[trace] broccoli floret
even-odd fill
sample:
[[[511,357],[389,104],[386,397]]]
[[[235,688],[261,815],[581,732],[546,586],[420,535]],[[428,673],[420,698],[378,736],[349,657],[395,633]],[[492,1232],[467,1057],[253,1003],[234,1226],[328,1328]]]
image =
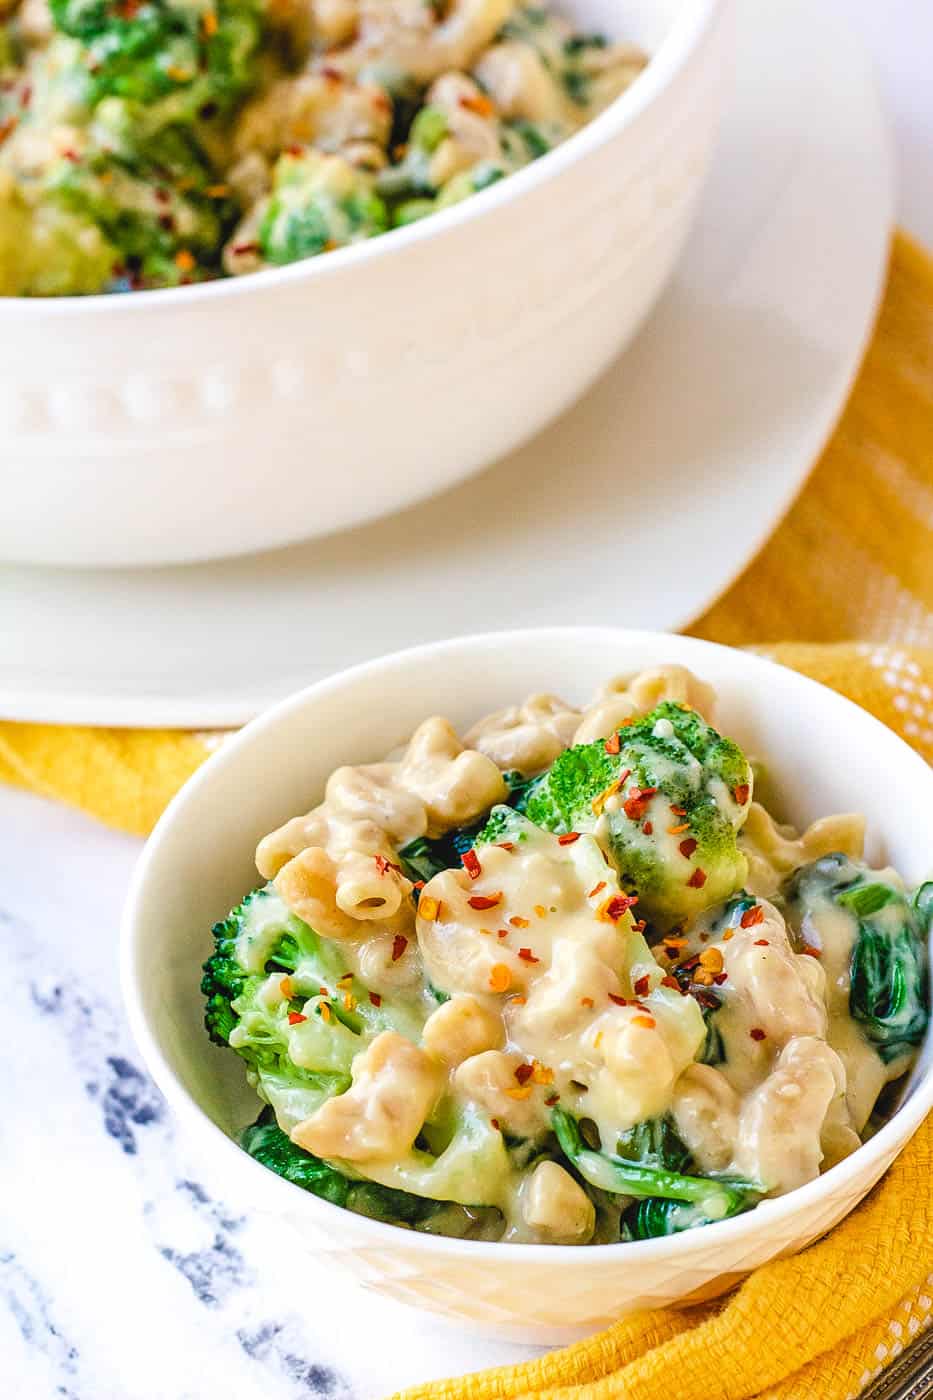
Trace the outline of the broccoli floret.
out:
[[[374,188],[372,177],[339,157],[310,149],[300,154],[284,154],[276,163],[273,179],[273,190],[259,226],[259,243],[263,257],[272,264],[286,264],[319,254],[332,248],[357,242],[384,232],[388,227],[388,215],[384,204]]]
[[[170,98],[175,120],[192,120],[205,106],[211,111],[227,109],[257,82],[261,30],[260,7],[252,0],[217,0],[202,5],[151,0],[49,0],[53,21],[60,32],[82,42],[82,62],[87,74],[88,98],[92,104],[107,96],[118,96],[146,105]]]
[[[828,903],[847,914],[852,923],[849,1012],[885,1064],[902,1057],[923,1041],[930,1015],[926,936],[929,919],[923,885],[911,902],[902,889],[879,876],[862,863],[838,853],[829,855],[799,869],[785,885],[783,895],[789,917],[798,930],[809,913]]]
[[[570,747],[528,790],[524,812],[533,823],[553,832],[591,831],[603,841],[626,889],[639,895],[639,912],[665,928],[723,899],[744,882],[748,864],[736,845],[736,833],[746,819],[753,777],[747,759],[734,742],[722,736],[695,712],[665,701],[641,720],[618,731],[618,737]]]
[[[49,200],[30,203],[13,183],[0,193],[0,296],[41,296],[94,294],[106,288],[120,259],[119,251],[92,221]]]

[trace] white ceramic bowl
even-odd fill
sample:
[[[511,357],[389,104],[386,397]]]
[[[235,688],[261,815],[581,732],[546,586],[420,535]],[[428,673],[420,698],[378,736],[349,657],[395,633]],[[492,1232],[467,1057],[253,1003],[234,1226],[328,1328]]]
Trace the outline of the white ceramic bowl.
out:
[[[605,1324],[626,1311],[711,1296],[766,1260],[802,1248],[840,1220],[873,1185],[933,1106],[933,1044],[926,1045],[901,1108],[871,1141],[816,1181],[738,1218],[671,1238],[589,1248],[478,1243],[422,1235],[353,1215],[296,1188],[253,1161],[231,1139],[255,1117],[257,1104],[238,1058],[206,1040],[199,989],[200,964],[212,947],[210,927],[258,881],[252,855],[259,837],[318,800],[329,773],[342,762],[375,761],[407,738],[423,717],[438,712],[464,728],[481,714],[537,691],[553,691],[580,703],[607,677],[666,661],[681,662],[715,685],[719,694],[718,724],[766,762],[787,817],[800,824],[834,811],[861,810],[868,815],[870,859],[892,862],[910,882],[931,874],[930,828],[919,816],[933,805],[933,771],[893,733],[860,708],[806,678],[749,654],[678,636],[589,628],[502,633],[456,640],[395,654],[322,681],[265,713],[210,759],[170,805],[143,852],[127,903],[123,931],[123,983],[131,1024],[151,1074],[182,1118],[212,1143],[218,1183],[235,1178],[257,1208],[287,1222],[292,1243],[353,1269],[365,1283],[385,1294],[520,1340],[564,1341]]]
[[[728,81],[729,0],[572,0],[564,7],[587,25],[638,39],[655,57],[633,87],[587,128],[534,165],[468,201],[417,225],[291,267],[202,286],[119,296],[38,300],[0,299],[0,559],[68,565],[125,565],[181,562],[254,551],[360,523],[442,489],[513,449],[567,408],[633,336],[667,280],[690,223]]]

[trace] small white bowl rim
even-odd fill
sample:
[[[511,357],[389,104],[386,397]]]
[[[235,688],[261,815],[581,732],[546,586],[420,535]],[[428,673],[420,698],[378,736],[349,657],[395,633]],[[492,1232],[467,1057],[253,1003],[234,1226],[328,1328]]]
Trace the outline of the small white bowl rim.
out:
[[[489,631],[403,649],[348,668],[302,689],[265,710],[208,758],[169,803],[152,832],[134,870],[123,913],[120,934],[120,970],[122,991],[130,1028],[153,1080],[180,1117],[207,1133],[234,1168],[252,1173],[259,1193],[275,1195],[283,1212],[305,1209],[318,1218],[322,1229],[346,1227],[346,1210],[288,1182],[252,1158],[210,1118],[177,1079],[149,1025],[136,990],[136,912],[144,891],[149,864],[180,807],[223,766],[236,761],[237,750],[312,701],[403,661],[411,663],[468,646],[494,641],[521,645],[524,640],[579,640],[588,634],[600,641],[654,644],[663,638],[671,644],[672,660],[683,660],[683,652],[696,654],[700,673],[703,655],[711,651],[738,656],[766,685],[777,663],[752,653],[691,637],[627,628],[569,626]],[[587,1256],[675,1262],[714,1239],[726,1243],[755,1233],[840,1192],[867,1166],[900,1151],[933,1108],[933,1069],[930,1065],[912,1087],[911,1096],[874,1136],[848,1157],[812,1181],[780,1197],[764,1200],[750,1212],[677,1235],[593,1246]],[[478,1261],[519,1257],[547,1260],[579,1256],[581,1246],[474,1241],[405,1230],[405,1245],[432,1254],[461,1254]],[[785,668],[803,693],[829,695],[842,711],[853,711],[886,744],[895,743],[933,795],[933,771],[915,751],[877,718],[842,695],[801,674]],[[354,1227],[378,1244],[398,1245],[399,1226],[354,1215]],[[256,1209],[268,1214],[270,1206],[260,1202]]]
[[[592,121],[536,161],[468,199],[417,222],[364,241],[335,250],[321,258],[310,258],[279,268],[188,286],[145,290],[124,294],[106,293],[39,298],[0,296],[0,318],[116,314],[247,294],[252,291],[339,275],[344,269],[385,256],[477,218],[551,180],[590,151],[606,144],[653,104],[679,73],[725,0],[686,0],[659,48],[636,81]]]

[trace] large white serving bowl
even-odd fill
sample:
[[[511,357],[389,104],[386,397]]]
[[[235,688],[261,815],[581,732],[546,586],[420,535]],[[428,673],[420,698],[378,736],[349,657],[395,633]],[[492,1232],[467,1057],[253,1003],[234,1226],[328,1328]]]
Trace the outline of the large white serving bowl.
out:
[[[0,559],[70,565],[135,565],[199,560],[259,550],[356,524],[440,490],[516,447],[573,403],[634,334],[659,295],[687,233],[729,80],[730,0],[574,0],[563,7],[587,26],[637,39],[654,57],[632,88],[584,130],[525,171],[420,224],[289,267],[210,285],[105,297],[0,301]]]
[[[422,1235],[353,1215],[289,1184],[248,1157],[236,1144],[237,1133],[256,1116],[257,1105],[238,1056],[210,1044],[202,1025],[199,966],[212,947],[210,927],[258,881],[252,859],[256,842],[268,831],[319,801],[327,776],[341,763],[379,760],[430,714],[446,714],[461,731],[481,714],[537,691],[553,691],[580,703],[607,677],[671,660],[692,668],[718,690],[717,724],[763,760],[784,814],[799,825],[826,813],[855,810],[868,814],[868,858],[894,864],[910,883],[932,873],[929,825],[919,817],[933,804],[933,771],[892,732],[856,705],[802,676],[746,653],[672,635],[580,627],[487,634],[405,651],[343,672],[288,699],[255,720],[208,761],[169,806],[144,851],[130,891],[122,931],[122,978],[130,1022],[149,1070],[171,1104],[207,1147],[220,1183],[236,1182],[238,1196],[287,1224],[292,1246],[354,1270],[367,1287],[516,1340],[567,1341],[630,1311],[714,1295],[763,1262],[800,1249],[837,1223],[875,1183],[933,1106],[933,1037],[929,1037],[899,1110],[874,1138],[818,1180],[735,1219],[669,1238],[589,1248],[478,1243]]]

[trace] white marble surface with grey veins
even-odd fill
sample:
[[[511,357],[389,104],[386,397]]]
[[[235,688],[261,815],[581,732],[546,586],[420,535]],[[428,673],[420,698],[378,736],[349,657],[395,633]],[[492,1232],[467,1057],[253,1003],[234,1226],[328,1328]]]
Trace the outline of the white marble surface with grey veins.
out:
[[[120,907],[139,843],[39,799],[0,788],[0,939],[4,984],[0,1037],[0,1394],[15,1400],[373,1400],[407,1384],[524,1358],[531,1350],[484,1340],[369,1293],[312,1256],[291,1250],[288,1235],[251,1216],[249,1200],[235,1196],[177,1124],[143,1069],[125,1022],[119,998],[116,943]]]

